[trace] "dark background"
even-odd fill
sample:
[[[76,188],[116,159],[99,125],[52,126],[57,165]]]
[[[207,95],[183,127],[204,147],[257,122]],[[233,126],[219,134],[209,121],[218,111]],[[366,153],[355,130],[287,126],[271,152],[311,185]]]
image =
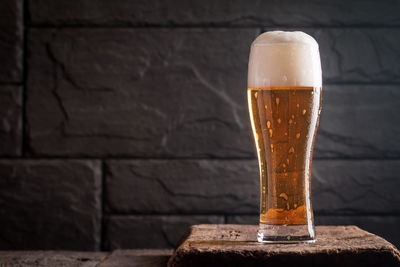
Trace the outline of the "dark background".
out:
[[[246,96],[247,63],[250,44],[257,35],[266,30],[278,29],[289,30],[299,29],[313,35],[320,44],[323,70],[323,109],[314,157],[312,185],[312,193],[316,224],[353,224],[380,235],[400,247],[400,120],[400,1],[243,1],[223,1],[89,0],[81,1],[59,0],[1,0],[0,9],[0,249],[58,249],[91,250],[126,248],[157,248],[174,246],[182,233],[189,225],[201,223],[258,223],[258,170],[249,124]]]

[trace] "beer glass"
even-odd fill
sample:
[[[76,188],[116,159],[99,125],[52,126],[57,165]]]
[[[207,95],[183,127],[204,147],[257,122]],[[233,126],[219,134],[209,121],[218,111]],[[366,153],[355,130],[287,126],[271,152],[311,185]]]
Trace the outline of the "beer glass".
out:
[[[258,234],[258,242],[313,242],[315,238],[313,215],[310,192],[311,188],[311,168],[314,142],[318,126],[321,107],[321,91],[322,83],[319,51],[317,42],[310,36],[302,32],[289,32],[275,31],[264,33],[257,37],[251,46],[248,73],[248,102],[251,125],[257,151],[260,175],[260,224]]]

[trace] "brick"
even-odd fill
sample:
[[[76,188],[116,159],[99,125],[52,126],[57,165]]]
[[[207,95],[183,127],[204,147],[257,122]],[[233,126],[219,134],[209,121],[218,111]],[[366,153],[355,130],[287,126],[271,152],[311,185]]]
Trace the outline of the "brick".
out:
[[[89,30],[33,31],[30,48],[27,115],[29,124],[30,149],[32,153],[41,155],[108,156],[123,155],[153,157],[253,157],[253,143],[251,139],[245,92],[248,46],[254,36],[254,31],[246,30],[131,30]],[[396,85],[326,85],[323,94],[323,108],[320,131],[317,136],[316,157],[398,157],[400,153],[396,124],[387,118],[393,118],[399,108],[399,91]],[[370,79],[394,81],[400,70],[394,60],[397,49],[392,49],[391,57],[379,57],[384,64],[363,64],[353,67],[366,75],[358,75],[351,71],[340,72],[343,68],[332,67],[338,62],[348,62],[332,51],[320,54],[330,57],[321,60],[332,66],[323,67],[328,76],[327,80],[341,82],[357,80],[364,82]],[[387,30],[373,30],[383,36],[400,36],[393,33],[383,34]],[[242,37],[246,40],[232,46],[233,41]],[[337,30],[324,30],[319,33],[327,35]],[[88,49],[92,43],[99,43],[97,49]],[[359,60],[354,59],[345,64],[358,64]],[[164,101],[165,92],[174,97]],[[131,40],[136,40],[135,44],[142,49],[135,49]],[[208,47],[198,52],[198,46]],[[363,51],[368,56],[376,52]],[[357,44],[355,38],[348,44]],[[233,52],[225,50],[231,45]],[[372,55],[371,62],[378,58]],[[325,43],[321,43],[322,51]],[[222,41],[218,44],[212,42]]]
[[[22,149],[22,88],[18,86],[8,86],[2,85],[0,88],[0,116],[1,120],[0,127],[0,156],[16,156],[21,155]]]
[[[341,158],[345,157],[358,158],[398,158],[400,155],[400,127],[397,122],[397,115],[400,111],[400,91],[398,86],[368,85],[329,85],[323,88],[323,99],[320,126],[317,134],[314,158]]]
[[[118,213],[190,213],[257,214],[259,204],[259,194],[258,167],[255,160],[129,160],[107,162],[106,183],[106,208],[109,212]],[[312,179],[312,190],[313,208],[316,213],[325,214],[339,214],[378,213],[399,212],[400,200],[397,190],[400,185],[396,176],[399,160],[378,161],[364,160],[317,160],[313,162]]]
[[[400,216],[392,216],[384,215],[386,216],[366,215],[344,216],[320,216],[316,215],[315,218],[315,225],[356,225],[361,228],[365,230],[380,236],[384,238],[388,241],[392,243],[400,249]]]
[[[189,226],[198,223],[215,223],[220,224],[224,222],[224,218],[221,216],[204,215],[200,216],[159,216],[149,215],[145,216],[139,215],[131,216],[109,216],[105,222],[105,248],[106,250],[138,248],[171,248],[178,245],[180,239]]]
[[[400,29],[396,28],[385,29],[379,28],[341,28],[336,29],[313,29],[309,31],[316,39],[320,46],[323,77],[325,83],[355,83],[360,82],[365,83],[369,82],[374,83],[392,83],[400,81],[400,68],[398,61],[400,58],[400,49],[398,45],[400,38]]]
[[[0,207],[0,223],[1,227],[0,234],[0,249],[25,249],[55,249],[78,250],[98,250],[100,245],[100,217],[101,205],[100,196],[101,184],[100,165],[98,161],[74,160],[0,160],[0,166]]]
[[[259,215],[255,214],[253,215],[233,215],[227,216],[226,221],[227,224],[241,224],[246,225],[244,224],[254,225],[259,224]]]
[[[360,212],[381,214],[390,213],[396,213],[400,212],[400,197],[397,191],[400,185],[400,181],[396,173],[400,162],[397,160],[375,161],[371,160],[325,160],[321,161],[316,161],[313,165],[312,184],[313,209],[321,214],[356,214]]]
[[[22,82],[23,70],[23,18],[23,0],[2,0],[0,3],[1,16],[0,17],[0,63],[1,61],[0,70],[0,82]]]
[[[258,181],[257,176],[258,166],[256,161],[226,160],[134,160],[130,161],[108,161],[106,175],[106,209],[111,212],[124,213],[138,212],[143,213],[193,213],[230,213],[252,211],[256,211],[259,204],[256,200],[258,196]]]
[[[246,157],[253,156],[254,148],[251,138],[246,96],[246,78],[249,47],[256,34],[256,30],[244,29],[229,30],[225,29],[212,30],[202,29],[91,29],[61,30],[31,30],[28,43],[30,55],[28,59],[27,112],[31,153],[39,155],[113,156],[117,155],[149,157],[208,157],[212,156]]]
[[[217,26],[241,25],[245,26],[288,25],[311,26],[319,25],[330,26],[353,25],[400,25],[398,14],[400,10],[400,4],[396,1],[348,1],[342,0],[333,2],[328,0],[322,1],[308,1],[307,6],[295,0],[285,1],[273,1],[247,2],[242,0],[230,1],[226,0],[217,2],[209,0],[205,1],[167,1],[145,0],[137,1],[117,0],[112,2],[105,0],[98,1],[94,0],[87,0],[78,2],[65,0],[60,1],[42,0],[30,0],[29,8],[32,25],[132,25],[136,26],[147,25],[188,25]]]
[[[97,156],[186,157],[254,157],[254,145],[251,139],[245,92],[246,81],[248,46],[254,36],[254,30],[202,30],[196,29],[164,30],[103,30],[89,30],[32,31],[30,47],[27,114],[29,125],[30,151],[34,154],[64,156]],[[323,109],[315,157],[399,157],[399,143],[393,131],[398,132],[397,124],[390,120],[399,108],[399,91],[396,85],[326,85],[323,94]],[[394,72],[374,69],[361,71],[371,76],[359,77],[361,82],[365,77],[384,77],[395,79],[397,64],[390,63],[391,58],[384,56],[381,60],[390,60],[381,66],[389,66]],[[328,64],[337,61],[336,54],[332,52],[323,53],[332,57],[324,60]],[[333,80],[342,76],[338,74],[329,74]],[[93,42],[99,44],[95,49],[89,48]],[[162,100],[166,93],[171,96],[167,101]],[[327,67],[329,73],[335,72],[333,67]],[[228,45],[234,51],[227,51]],[[344,74],[342,82],[348,79]],[[373,52],[364,51],[368,56]]]

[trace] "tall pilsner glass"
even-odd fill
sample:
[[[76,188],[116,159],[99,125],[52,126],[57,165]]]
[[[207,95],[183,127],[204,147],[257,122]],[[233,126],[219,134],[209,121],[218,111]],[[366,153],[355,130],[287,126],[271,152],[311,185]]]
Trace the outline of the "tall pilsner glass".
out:
[[[252,44],[249,58],[248,79],[248,102],[251,124],[258,156],[260,175],[260,224],[258,234],[258,242],[278,242],[315,241],[315,236],[310,192],[311,188],[311,172],[313,149],[321,108],[321,89],[322,85],[320,56],[317,42],[310,36],[302,32],[290,32],[274,31],[261,34]]]

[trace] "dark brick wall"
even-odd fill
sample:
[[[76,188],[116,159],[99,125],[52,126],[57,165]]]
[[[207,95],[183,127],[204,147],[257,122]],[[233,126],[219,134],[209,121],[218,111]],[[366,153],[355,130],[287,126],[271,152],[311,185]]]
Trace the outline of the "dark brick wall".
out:
[[[354,224],[382,236],[400,247],[400,174],[400,45],[400,1],[345,0],[329,1],[252,1],[236,0],[232,1],[84,0],[2,0],[0,4],[0,192],[0,249],[55,249],[92,250],[126,248],[173,247],[187,226],[199,223],[258,223],[258,169],[249,125],[246,97],[247,63],[250,43],[262,31],[274,29],[301,30],[313,35],[320,44],[324,80],[322,117],[314,155],[312,193],[316,224]]]

